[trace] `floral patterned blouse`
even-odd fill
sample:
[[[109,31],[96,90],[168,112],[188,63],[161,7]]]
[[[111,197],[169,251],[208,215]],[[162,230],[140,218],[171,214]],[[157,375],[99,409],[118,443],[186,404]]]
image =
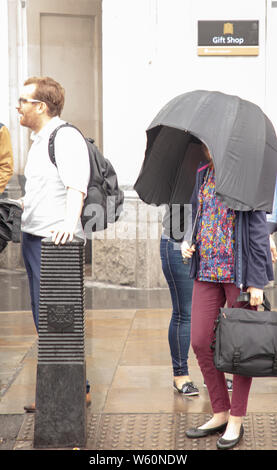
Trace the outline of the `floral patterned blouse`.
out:
[[[235,231],[235,212],[231,209],[227,208],[216,196],[215,189],[215,179],[214,170],[210,170],[207,179],[202,185],[199,192],[199,202],[200,206],[198,231],[196,241],[197,247],[199,251],[200,263],[197,279],[203,281],[227,283],[234,282],[234,247],[235,239],[234,235]]]

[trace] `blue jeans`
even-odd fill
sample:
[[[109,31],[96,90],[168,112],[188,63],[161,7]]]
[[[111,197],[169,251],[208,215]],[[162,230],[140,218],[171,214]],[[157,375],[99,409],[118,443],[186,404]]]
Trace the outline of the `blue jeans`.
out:
[[[41,243],[42,237],[32,235],[28,233],[22,232],[22,253],[28,277],[31,300],[31,304],[33,316],[34,321],[37,332],[38,331],[39,317],[39,308],[40,286],[40,277]]]
[[[193,280],[189,278],[190,266],[190,262],[184,265],[180,249],[180,244],[169,238],[162,236],[160,243],[160,253],[163,272],[167,281],[170,291],[172,303],[172,316],[169,326],[168,337],[172,360],[172,363],[174,376],[188,375],[188,352],[190,344],[191,316],[191,308],[193,284]]]

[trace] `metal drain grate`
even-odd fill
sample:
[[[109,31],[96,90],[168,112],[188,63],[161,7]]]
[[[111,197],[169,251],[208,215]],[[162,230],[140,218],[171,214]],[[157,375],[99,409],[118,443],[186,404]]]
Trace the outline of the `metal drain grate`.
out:
[[[205,420],[209,419],[210,415],[198,414],[174,414],[165,413],[161,414],[92,414],[88,416],[87,439],[86,449],[95,450],[215,450],[218,435],[200,439],[187,439],[185,433],[186,428],[201,425]],[[244,419],[244,436],[241,442],[235,449],[240,450],[277,450],[277,413],[249,413]],[[26,415],[15,445],[14,449],[32,449],[33,431],[33,416]]]

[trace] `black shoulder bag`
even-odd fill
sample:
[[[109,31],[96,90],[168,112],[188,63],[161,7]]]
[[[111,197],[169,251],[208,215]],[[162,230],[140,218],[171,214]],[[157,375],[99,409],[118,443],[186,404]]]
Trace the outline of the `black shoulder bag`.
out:
[[[255,377],[277,377],[277,312],[270,309],[270,304],[264,295],[263,311],[257,311],[244,308],[221,308],[220,313],[216,321],[215,330],[215,344],[211,346],[214,348],[214,359],[215,367],[220,371],[244,376]],[[242,301],[246,300],[246,297],[239,296],[237,300]]]
[[[222,372],[251,377],[277,377],[277,312],[271,310],[271,306],[265,294],[263,303],[264,311],[259,311],[236,307],[230,308],[221,308],[220,313],[215,323],[215,338],[211,347],[214,351],[214,359],[215,367]],[[249,304],[250,298],[250,294],[245,292],[241,292],[237,300],[239,302],[245,302],[245,308]],[[241,266],[239,266],[239,274],[241,277]]]

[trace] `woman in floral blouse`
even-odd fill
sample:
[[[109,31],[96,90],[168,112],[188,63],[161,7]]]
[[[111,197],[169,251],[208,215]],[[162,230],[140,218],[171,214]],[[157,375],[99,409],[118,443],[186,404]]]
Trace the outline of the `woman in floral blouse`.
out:
[[[241,288],[250,292],[250,308],[255,309],[263,302],[263,289],[268,282],[273,279],[273,273],[266,216],[265,212],[261,211],[238,212],[228,208],[217,198],[215,190],[215,173],[211,156],[203,143],[202,148],[210,163],[199,168],[192,203],[194,217],[196,218],[196,226],[193,245],[190,247],[186,241],[182,243],[182,255],[187,258],[192,258],[190,274],[194,281],[191,318],[191,343],[198,360],[209,394],[214,415],[208,422],[197,428],[188,429],[186,433],[188,437],[193,438],[203,437],[219,432],[224,432],[223,436],[218,439],[217,447],[221,449],[227,449],[235,446],[240,440],[243,434],[242,420],[246,412],[248,399],[252,378],[234,375],[232,400],[230,400],[224,374],[215,368],[213,360],[213,353],[210,347],[214,335],[213,328],[220,309],[227,302],[228,306],[241,306],[237,301]],[[238,274],[238,242],[242,247],[242,272]]]

